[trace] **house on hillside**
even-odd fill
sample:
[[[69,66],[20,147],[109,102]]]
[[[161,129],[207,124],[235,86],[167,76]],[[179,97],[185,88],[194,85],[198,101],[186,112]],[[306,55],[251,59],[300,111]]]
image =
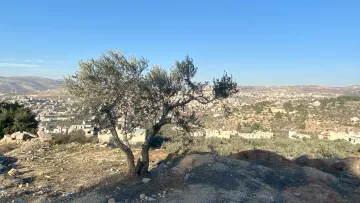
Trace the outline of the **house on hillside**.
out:
[[[317,107],[321,105],[321,102],[320,101],[316,101],[312,103],[312,106]]]
[[[360,119],[357,117],[353,117],[351,118],[350,119],[350,120],[353,124],[358,123]]]
[[[69,127],[68,132],[77,131],[75,130],[80,130],[84,131],[86,137],[91,137],[95,135],[95,130],[94,126],[90,125],[83,124],[81,125],[74,125],[70,126],[70,129]]]
[[[339,132],[329,131],[331,132],[325,131],[327,132],[321,132],[323,133],[319,134],[319,139],[337,140],[341,139],[344,140],[348,141],[352,144],[360,144],[360,134],[356,132],[352,131],[346,132]]]

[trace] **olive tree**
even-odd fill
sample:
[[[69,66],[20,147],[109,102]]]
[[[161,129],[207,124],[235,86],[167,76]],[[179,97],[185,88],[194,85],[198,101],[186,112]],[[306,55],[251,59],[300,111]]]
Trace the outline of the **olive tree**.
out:
[[[120,130],[121,134],[127,135],[133,131],[136,126],[140,123],[140,117],[136,115],[136,108],[141,101],[138,97],[139,93],[138,85],[144,71],[147,69],[148,61],[143,58],[138,59],[133,56],[126,58],[122,52],[112,50],[102,55],[97,59],[91,59],[79,62],[79,70],[75,75],[64,78],[65,86],[70,93],[79,99],[79,103],[82,107],[83,113],[88,113],[95,117],[95,123],[100,130],[104,129],[109,130],[115,143],[126,155],[130,174],[135,174],[134,156],[130,146],[127,142],[126,135],[124,140],[119,138],[118,131]],[[120,118],[121,123],[118,122]]]
[[[176,61],[174,66],[169,72],[156,65],[145,73],[149,62],[143,58],[137,59],[134,57],[126,58],[121,52],[111,51],[103,55],[98,60],[93,59],[79,62],[80,70],[73,76],[65,78],[65,85],[70,93],[78,97],[85,108],[93,115],[95,115],[98,126],[103,129],[109,129],[116,145],[126,154],[130,175],[142,175],[148,173],[149,161],[149,151],[151,143],[156,135],[164,125],[171,124],[175,124],[190,132],[191,127],[199,125],[195,112],[186,107],[192,102],[197,102],[201,104],[207,104],[220,99],[228,97],[237,91],[237,85],[232,78],[225,73],[221,79],[214,79],[213,83],[210,87],[208,82],[195,82],[194,77],[197,72],[197,68],[195,67],[191,58],[187,56],[182,62]],[[142,145],[141,156],[138,160],[136,166],[131,147],[127,141],[127,136],[120,140],[116,128],[124,135],[130,134],[138,126],[145,123],[151,123],[151,129],[147,135]]]
[[[196,113],[189,108],[185,108],[192,102],[202,104],[207,104],[220,99],[228,97],[237,92],[237,85],[230,76],[225,73],[220,79],[214,79],[212,86],[210,88],[208,82],[195,82],[194,78],[197,72],[197,67],[194,67],[193,60],[188,55],[182,62],[176,61],[174,65],[169,72],[155,65],[146,75],[139,85],[141,92],[141,99],[145,105],[143,109],[145,112],[144,114],[152,124],[151,130],[147,136],[145,141],[142,146],[141,157],[138,161],[136,169],[136,173],[141,175],[148,173],[149,161],[149,149],[152,141],[156,135],[164,125],[173,123],[189,132],[192,126],[198,126],[199,122],[196,117]]]

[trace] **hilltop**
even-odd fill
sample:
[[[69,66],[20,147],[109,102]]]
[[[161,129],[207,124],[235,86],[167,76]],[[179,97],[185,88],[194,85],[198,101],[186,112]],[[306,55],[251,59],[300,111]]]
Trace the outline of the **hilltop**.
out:
[[[359,175],[360,159],[356,157],[345,159],[311,159],[300,157],[294,160],[290,160],[276,153],[262,150],[250,150],[232,154],[228,157],[219,155],[216,151],[210,152],[190,152],[186,150],[168,153],[161,149],[151,151],[151,171],[145,179],[139,179],[131,180],[125,175],[126,167],[124,154],[117,149],[97,144],[84,144],[72,143],[50,146],[35,139],[23,143],[7,142],[1,142],[0,153],[4,153],[3,161],[0,155],[0,160],[5,167],[5,174],[0,176],[0,185],[3,184],[0,190],[0,202],[41,202],[56,203],[60,202],[83,203],[126,202],[130,203],[151,202],[165,203],[198,202],[271,202],[277,203],[290,202],[294,203],[301,202],[311,203],[316,202],[356,202],[360,197],[358,189],[360,185]],[[10,168],[15,168],[16,173],[12,175]],[[137,157],[140,151],[136,150]]]
[[[30,76],[26,76],[28,77],[0,77],[0,94],[13,93],[26,93],[40,91],[51,89],[55,89],[60,87],[63,85],[63,81],[54,79],[45,78]]]

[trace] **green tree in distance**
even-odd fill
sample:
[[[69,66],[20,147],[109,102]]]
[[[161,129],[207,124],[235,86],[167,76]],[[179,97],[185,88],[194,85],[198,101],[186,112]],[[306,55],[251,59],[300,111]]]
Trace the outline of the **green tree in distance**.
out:
[[[294,109],[293,105],[289,102],[285,102],[283,105],[284,110],[288,113],[294,111]]]
[[[36,133],[38,123],[35,118],[37,117],[31,112],[30,108],[25,108],[17,103],[13,104],[4,103],[0,103],[0,138],[1,138],[6,134],[11,134],[15,132],[22,131],[26,131],[34,133]]]

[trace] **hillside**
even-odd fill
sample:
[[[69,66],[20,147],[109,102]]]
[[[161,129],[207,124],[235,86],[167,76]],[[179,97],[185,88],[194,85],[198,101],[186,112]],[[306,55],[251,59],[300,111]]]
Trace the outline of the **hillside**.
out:
[[[57,80],[45,78],[37,77],[0,77],[0,94],[13,93],[26,93],[45,90],[58,88],[62,86],[63,82],[62,80]]]
[[[262,150],[248,150],[234,153],[227,157],[219,155],[215,150],[208,146],[212,153],[186,150],[169,153],[162,149],[152,150],[150,154],[150,172],[147,177],[148,182],[143,183],[143,178],[131,179],[126,176],[126,164],[125,155],[115,148],[95,143],[80,144],[75,142],[64,144],[52,144],[45,142],[40,142],[38,137],[27,141],[6,140],[0,142],[0,167],[0,202],[4,202],[55,203],[94,203],[117,202],[139,203],[143,202],[174,203],[202,203],[217,202],[221,203],[234,202],[315,203],[358,202],[360,195],[359,191],[360,183],[360,160],[355,153],[353,157],[342,159],[312,159],[305,155],[291,160],[274,152]],[[134,148],[134,154],[136,158],[140,156],[140,150]]]

